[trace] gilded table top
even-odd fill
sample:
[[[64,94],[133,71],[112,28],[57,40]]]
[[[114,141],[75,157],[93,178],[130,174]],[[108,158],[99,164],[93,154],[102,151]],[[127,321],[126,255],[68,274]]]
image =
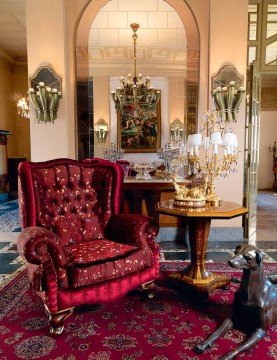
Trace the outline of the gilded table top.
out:
[[[248,213],[248,209],[236,203],[227,201],[223,201],[221,206],[212,206],[207,204],[202,208],[191,208],[175,206],[173,200],[167,200],[165,201],[161,201],[158,205],[156,209],[157,213],[163,214],[182,217],[204,217],[214,219],[228,219],[243,215]]]

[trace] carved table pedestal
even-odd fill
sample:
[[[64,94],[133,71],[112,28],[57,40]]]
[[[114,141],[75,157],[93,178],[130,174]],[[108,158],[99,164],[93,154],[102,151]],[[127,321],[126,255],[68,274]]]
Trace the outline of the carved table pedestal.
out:
[[[205,262],[207,244],[209,236],[210,225],[212,219],[230,219],[248,213],[247,209],[235,203],[231,202],[223,201],[222,206],[215,207],[208,205],[202,208],[195,208],[175,207],[173,200],[160,202],[156,209],[157,213],[186,218],[187,220],[189,231],[189,240],[191,255],[191,259],[190,263],[183,271],[172,274],[171,277],[180,280],[193,287],[193,288],[202,292],[209,292],[214,289],[222,287],[229,286],[230,282],[230,278],[227,276],[214,274],[206,269]]]

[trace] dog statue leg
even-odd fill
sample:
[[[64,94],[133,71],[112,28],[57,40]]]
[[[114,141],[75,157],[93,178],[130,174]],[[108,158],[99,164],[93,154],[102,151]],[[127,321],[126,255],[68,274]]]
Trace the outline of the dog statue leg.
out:
[[[236,348],[227,354],[227,355],[220,357],[220,360],[231,360],[235,358],[238,354],[250,348],[260,341],[266,334],[266,331],[260,328],[254,331],[252,335],[248,338]]]
[[[268,276],[267,274],[267,278],[273,283],[271,284],[277,285],[277,275],[273,274],[269,274]]]
[[[224,333],[233,327],[233,320],[230,318],[226,318],[218,328],[206,339],[202,342],[196,345],[195,349],[194,350],[195,352],[200,354],[204,352],[208,347],[211,347],[212,343]]]

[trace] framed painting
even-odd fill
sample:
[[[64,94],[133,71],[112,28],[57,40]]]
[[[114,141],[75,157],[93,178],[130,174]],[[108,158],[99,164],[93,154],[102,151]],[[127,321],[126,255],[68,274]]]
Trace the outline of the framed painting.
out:
[[[131,153],[156,152],[160,148],[161,140],[161,100],[157,104],[156,110],[152,111],[149,116],[141,116],[137,117],[133,115],[117,112],[118,132],[117,130],[118,142],[118,147],[122,148],[127,153]]]

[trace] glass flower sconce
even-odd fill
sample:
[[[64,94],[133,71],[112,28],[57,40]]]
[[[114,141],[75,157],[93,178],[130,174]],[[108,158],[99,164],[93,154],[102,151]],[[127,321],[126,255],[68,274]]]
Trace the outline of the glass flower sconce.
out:
[[[19,94],[14,96],[16,97],[15,98],[17,109],[18,114],[23,117],[28,118],[29,118],[29,98],[26,94],[26,96],[23,96]]]
[[[181,121],[181,120],[176,118],[170,125],[170,139],[172,143],[178,145],[182,144],[185,140],[185,132],[184,125]]]
[[[104,119],[100,119],[95,123],[94,130],[98,143],[105,143],[108,133],[108,124],[106,123]]]
[[[61,79],[50,67],[46,66],[41,66],[37,71],[34,76],[30,78],[30,87],[28,92],[30,101],[35,109],[38,122],[43,122],[45,123],[50,122],[54,123],[54,121],[57,117],[58,107],[59,109],[59,103],[62,96],[61,93],[62,84]]]
[[[236,122],[239,109],[241,103],[245,93],[245,89],[243,86],[243,76],[238,73],[236,69],[233,65],[224,65],[219,71],[212,79],[212,95],[214,102],[215,108],[220,114],[221,118],[223,122]]]

